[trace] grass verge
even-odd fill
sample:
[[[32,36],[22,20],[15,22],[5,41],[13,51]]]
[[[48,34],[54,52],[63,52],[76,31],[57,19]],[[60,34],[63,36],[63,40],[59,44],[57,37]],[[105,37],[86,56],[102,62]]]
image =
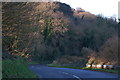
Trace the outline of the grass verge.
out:
[[[29,64],[40,64],[40,63],[33,61],[28,61],[26,62],[29,66]]]
[[[3,60],[2,63],[2,77],[5,78],[36,78],[38,77],[34,74],[36,73],[34,73],[30,70],[28,68],[27,64],[25,60],[21,58],[19,58],[15,60],[6,59],[8,60]]]
[[[82,67],[76,66],[64,66],[57,64],[48,64],[49,67],[54,67],[65,68],[69,68],[78,69],[82,69]]]
[[[120,74],[120,70],[116,70],[108,69],[95,69],[83,67],[75,66],[64,66],[56,64],[48,64],[49,67],[53,67],[66,68],[79,69],[90,70],[95,71],[99,71],[104,72],[113,73]]]
[[[111,73],[120,74],[120,70],[110,69],[96,69],[88,68],[84,67],[83,69],[87,70],[98,71]]]

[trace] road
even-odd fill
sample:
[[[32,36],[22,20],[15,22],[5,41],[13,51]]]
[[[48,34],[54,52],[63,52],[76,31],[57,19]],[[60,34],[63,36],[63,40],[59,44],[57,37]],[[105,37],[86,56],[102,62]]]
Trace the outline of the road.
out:
[[[37,65],[33,64],[35,65],[30,65],[29,68],[31,70],[37,74],[40,79],[41,80],[119,80],[118,77],[120,75],[109,73],[101,72],[86,70],[77,69],[65,68],[48,67],[43,65],[41,65],[35,64]]]

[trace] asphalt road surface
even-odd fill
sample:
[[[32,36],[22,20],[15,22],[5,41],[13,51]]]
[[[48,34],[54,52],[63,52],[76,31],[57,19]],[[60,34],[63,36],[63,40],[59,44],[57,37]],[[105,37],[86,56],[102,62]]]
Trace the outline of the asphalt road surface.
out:
[[[38,65],[38,64],[36,65],[30,65],[29,68],[31,70],[37,74],[37,75],[40,79],[41,80],[120,80],[118,77],[119,77],[119,75],[110,73],[100,72],[96,71],[84,70],[78,69],[64,68],[49,67],[42,65]]]

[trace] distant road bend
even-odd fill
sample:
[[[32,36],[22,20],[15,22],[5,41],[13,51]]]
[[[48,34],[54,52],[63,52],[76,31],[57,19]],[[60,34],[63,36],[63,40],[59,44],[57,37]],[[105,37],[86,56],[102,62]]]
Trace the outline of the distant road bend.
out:
[[[37,64],[35,65],[30,65],[29,67],[32,71],[36,73],[40,79],[40,80],[120,80],[120,79],[118,79],[119,75],[118,74],[114,74],[110,73],[101,72],[86,70],[77,69],[65,68],[48,67],[43,65],[39,65]]]

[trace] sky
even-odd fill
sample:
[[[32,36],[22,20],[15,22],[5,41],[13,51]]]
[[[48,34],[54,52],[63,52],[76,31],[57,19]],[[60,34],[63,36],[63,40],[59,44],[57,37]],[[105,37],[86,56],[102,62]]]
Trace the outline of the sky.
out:
[[[60,2],[66,3],[70,5],[72,8],[77,9],[75,8],[79,7],[87,11],[92,13],[93,14],[97,15],[100,14],[105,17],[114,17],[118,18],[118,3],[120,0],[60,0]]]

